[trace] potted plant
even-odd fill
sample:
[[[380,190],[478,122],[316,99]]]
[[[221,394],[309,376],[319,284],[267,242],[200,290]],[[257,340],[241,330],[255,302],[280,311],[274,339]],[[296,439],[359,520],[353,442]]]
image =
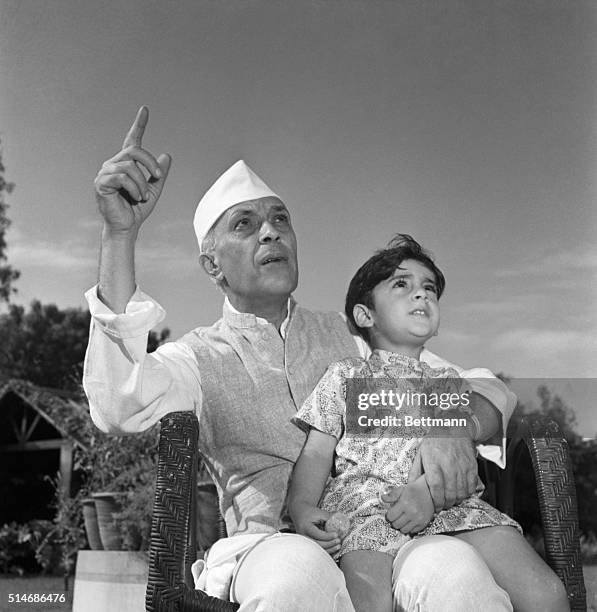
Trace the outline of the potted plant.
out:
[[[93,550],[138,550],[147,546],[149,538],[156,466],[159,425],[143,433],[129,436],[118,436],[103,433],[92,423],[86,401],[82,397],[77,401],[73,400],[59,411],[54,411],[53,416],[62,429],[79,442],[74,448],[73,467],[78,485],[74,491],[74,498],[84,519],[88,542]]]
[[[48,563],[50,559],[52,546],[57,546],[59,550],[59,565],[63,572],[64,584],[64,590],[69,591],[69,578],[73,571],[77,552],[84,546],[85,540],[82,516],[80,512],[80,494],[70,496],[64,487],[59,472],[55,478],[51,479],[54,490],[54,500],[53,505],[56,511],[55,517],[52,521],[53,527],[48,531],[36,550],[36,557],[43,567],[44,557]]]
[[[102,433],[96,430],[91,433],[87,449],[79,459],[78,464],[86,475],[85,482],[82,489],[87,500],[92,499],[95,503],[101,541],[105,550],[139,550],[146,549],[149,541],[157,459],[158,428],[154,427],[146,432],[133,436],[116,436]]]

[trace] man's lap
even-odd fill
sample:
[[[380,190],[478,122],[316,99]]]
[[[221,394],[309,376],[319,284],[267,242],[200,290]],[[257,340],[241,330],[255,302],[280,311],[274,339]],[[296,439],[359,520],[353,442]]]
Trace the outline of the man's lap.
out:
[[[294,610],[304,612],[311,610],[322,612],[353,612],[342,572],[328,554],[312,540],[298,534],[278,533],[265,536],[241,553],[232,573],[231,600],[241,603],[241,612],[249,612],[261,610],[290,612]],[[481,593],[495,602],[493,610],[511,610],[505,594],[494,582],[488,569],[472,547],[455,538],[447,536],[429,536],[409,542],[396,556],[393,566],[393,591],[396,610],[414,609],[413,605],[429,604],[428,610],[433,611],[437,602],[444,601],[446,589],[461,589],[462,593],[459,600],[461,610],[474,609],[475,599]]]

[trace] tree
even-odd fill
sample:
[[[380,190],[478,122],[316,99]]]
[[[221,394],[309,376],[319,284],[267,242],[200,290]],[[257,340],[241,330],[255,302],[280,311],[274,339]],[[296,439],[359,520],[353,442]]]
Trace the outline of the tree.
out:
[[[89,313],[79,308],[60,309],[54,304],[43,305],[39,300],[33,300],[28,311],[22,306],[11,304],[6,314],[0,316],[0,374],[6,378],[21,378],[42,386],[74,390],[80,388],[83,362],[87,343],[90,317]]]
[[[80,308],[60,308],[54,304],[43,304],[38,300],[33,300],[27,312],[23,306],[11,304],[7,313],[0,316],[0,376],[7,378],[18,378],[27,380],[41,386],[70,390],[80,390],[83,364],[88,338],[90,319],[89,312]],[[169,338],[169,330],[165,328],[159,333],[151,331],[148,340],[148,351],[152,351]]]
[[[90,318],[88,312],[78,308],[59,309],[54,303],[45,305],[35,299],[27,312],[23,306],[9,304],[7,313],[0,315],[0,376],[6,378],[21,378],[42,386],[73,390],[79,389],[85,352],[87,344]],[[5,169],[2,163],[2,152],[0,144],[0,302],[9,303],[11,295],[16,291],[13,284],[21,274],[7,263],[6,246],[6,232],[10,224],[7,214],[8,205],[5,201],[5,194],[10,194],[15,185],[5,181],[4,176]],[[168,339],[170,332],[165,328],[158,332],[151,331],[148,340],[148,352],[152,351]]]
[[[7,216],[8,205],[5,200],[5,194],[11,193],[15,184],[6,182],[4,175],[5,169],[2,160],[2,149],[0,144],[0,303],[10,301],[10,297],[16,290],[13,286],[13,282],[19,278],[20,273],[7,263],[6,249],[7,245],[5,236],[7,230],[11,223]]]

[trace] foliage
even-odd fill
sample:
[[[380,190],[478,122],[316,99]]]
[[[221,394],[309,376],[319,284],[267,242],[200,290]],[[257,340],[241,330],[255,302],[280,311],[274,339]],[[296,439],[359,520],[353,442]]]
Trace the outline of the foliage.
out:
[[[595,536],[597,536],[597,471],[595,467],[597,463],[597,439],[584,441],[580,440],[570,444],[571,459],[573,466],[576,488],[579,517],[579,524],[582,532],[588,536],[593,535],[595,545]],[[596,545],[593,552],[597,553]]]
[[[157,461],[157,457],[143,456],[133,469],[124,470],[118,478],[113,483],[115,490],[125,490],[126,496],[122,511],[115,515],[115,520],[119,528],[124,550],[147,550],[149,546],[153,505],[155,492],[155,481]]]
[[[146,547],[149,541],[155,484],[155,476],[157,461],[159,428],[157,425],[147,431],[133,435],[121,436],[105,434],[97,429],[91,421],[87,409],[83,406],[81,410],[73,410],[68,416],[69,421],[63,424],[68,429],[76,428],[83,443],[83,447],[76,447],[74,453],[74,469],[83,475],[83,484],[77,494],[78,501],[97,492],[107,492],[126,493],[126,500],[123,505],[123,510],[115,518],[123,540],[123,547],[128,550],[137,550]]]
[[[52,522],[44,520],[33,520],[23,524],[11,523],[3,525],[0,529],[0,574],[16,574],[21,576],[27,573],[39,571],[39,567],[45,573],[57,566],[57,553],[56,542],[49,535],[53,528]]]
[[[53,520],[53,528],[46,536],[36,551],[36,556],[42,557],[44,547],[51,543],[57,544],[60,552],[60,560],[59,564],[63,571],[65,591],[68,591],[68,579],[73,572],[76,552],[85,546],[85,536],[81,506],[81,493],[71,497],[68,492],[64,490],[60,474],[52,481],[55,491],[54,507],[57,512]]]
[[[87,343],[90,317],[89,313],[79,308],[60,309],[54,304],[43,305],[40,301],[34,300],[26,312],[23,306],[10,305],[8,312],[0,316],[0,371],[4,377],[24,379],[41,386],[63,389],[75,390],[79,388],[82,371],[82,366]]]
[[[128,503],[121,514],[124,541],[131,547],[137,547],[147,542],[150,527],[157,448],[157,429],[134,436],[111,436],[100,433],[91,422],[86,404],[76,399],[64,402],[53,402],[51,413],[59,427],[82,444],[75,449],[75,468],[83,477],[83,485],[73,498],[65,497],[59,482],[55,483],[56,515],[51,533],[45,533],[46,546],[39,547],[38,555],[42,566],[51,541],[59,545],[62,552],[61,564],[67,577],[71,569],[73,554],[82,544],[82,514],[79,501],[93,492],[106,490],[127,492]],[[53,304],[44,304],[35,299],[27,310],[22,306],[9,304],[8,311],[0,316],[0,377],[7,379],[20,379],[42,387],[72,391],[80,395],[80,383],[90,321],[90,314],[80,308],[62,309]],[[15,290],[12,284],[20,274],[7,264],[5,235],[9,225],[5,195],[11,192],[15,185],[5,181],[0,147],[0,302],[8,302]],[[18,561],[20,547],[26,547],[34,536],[29,528],[16,526],[3,531],[8,548],[1,548],[5,557],[12,549]],[[147,349],[150,353],[169,338],[171,332],[166,327],[159,332],[149,332]],[[4,566],[14,561],[0,557]]]
[[[581,555],[581,559],[583,564],[589,565],[593,565],[597,564],[597,537],[593,532],[589,536],[581,535],[580,539]]]
[[[11,222],[8,218],[7,213],[8,205],[5,200],[5,194],[10,194],[14,188],[14,184],[6,181],[4,177],[5,168],[2,162],[2,150],[0,144],[0,302],[9,302],[11,295],[16,291],[12,285],[19,277],[20,273],[7,263],[6,250],[7,246],[5,236]]]
[[[86,459],[91,462],[87,472],[90,476],[87,486],[89,493],[101,491],[120,492],[126,493],[126,499],[123,504],[123,509],[115,518],[126,550],[137,550],[147,548],[149,542],[155,485],[155,478],[157,463],[159,426],[132,436],[117,436],[98,434]]]
[[[0,315],[0,374],[5,378],[15,378],[27,380],[41,386],[67,390],[79,390],[88,338],[90,319],[89,312],[80,308],[60,308],[54,304],[43,304],[38,300],[34,300],[27,311],[23,306],[10,305],[7,313]],[[150,331],[148,339],[148,352],[152,352],[169,337],[170,331],[165,327],[160,332]]]

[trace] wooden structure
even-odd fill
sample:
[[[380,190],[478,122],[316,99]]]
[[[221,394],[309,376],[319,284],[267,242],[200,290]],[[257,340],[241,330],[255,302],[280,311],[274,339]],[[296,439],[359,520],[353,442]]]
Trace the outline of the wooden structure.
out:
[[[3,463],[5,474],[16,473],[23,463],[32,463],[30,453],[37,451],[57,451],[57,462],[47,460],[48,453],[41,455],[42,459],[38,460],[40,470],[52,478],[59,471],[61,485],[66,493],[70,495],[72,483],[73,463],[73,450],[76,445],[83,446],[82,442],[78,440],[75,432],[68,432],[61,423],[65,422],[63,416],[74,410],[82,410],[81,404],[76,402],[76,396],[71,393],[37,386],[29,382],[16,379],[0,380],[0,459]],[[18,516],[10,520],[19,520]],[[10,462],[4,461],[9,456]],[[5,483],[6,488],[11,488]]]

